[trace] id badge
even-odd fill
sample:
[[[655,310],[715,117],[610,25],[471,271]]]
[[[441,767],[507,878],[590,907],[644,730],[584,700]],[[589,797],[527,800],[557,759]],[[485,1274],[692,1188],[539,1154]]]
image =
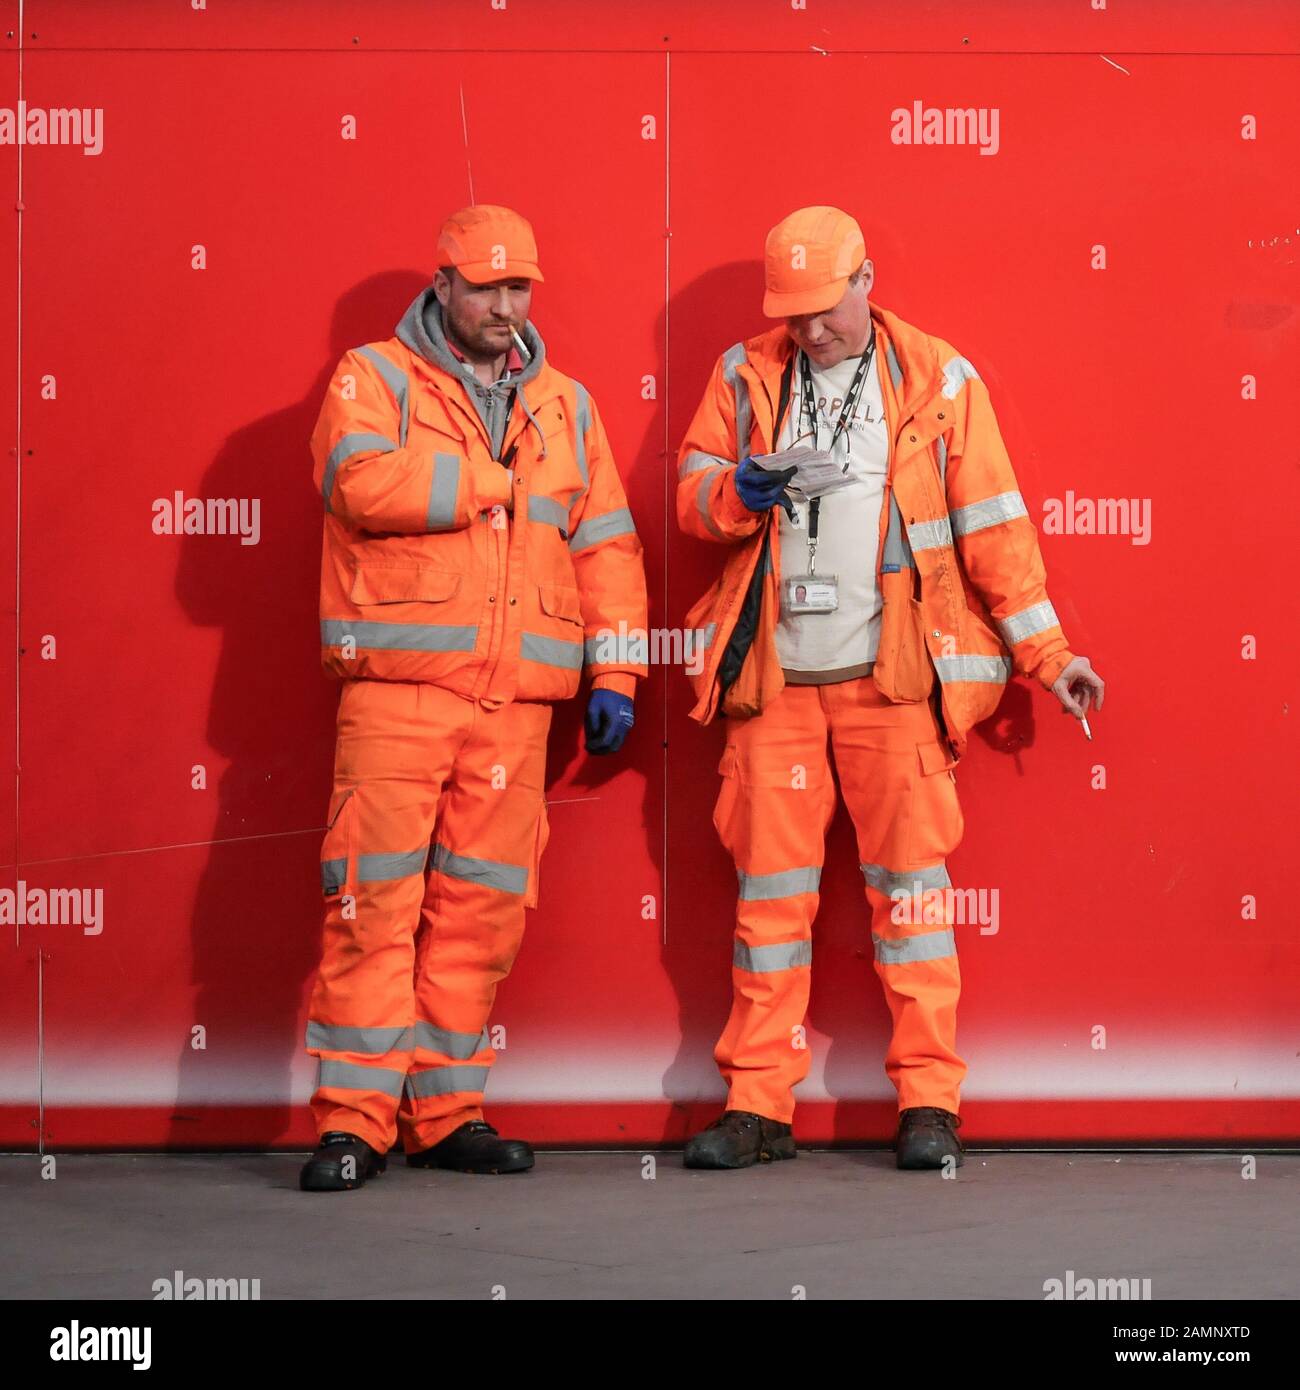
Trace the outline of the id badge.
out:
[[[785,602],[785,611],[790,614],[830,613],[838,608],[838,584],[836,575],[795,575],[784,580]]]

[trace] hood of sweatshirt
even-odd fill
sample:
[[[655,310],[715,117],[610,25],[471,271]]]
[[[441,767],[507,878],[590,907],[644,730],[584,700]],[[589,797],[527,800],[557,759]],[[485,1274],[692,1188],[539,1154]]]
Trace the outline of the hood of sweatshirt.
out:
[[[441,308],[431,285],[420,292],[408,307],[396,328],[396,335],[408,348],[462,382],[492,439],[494,453],[498,453],[506,425],[509,393],[516,389],[524,412],[540,437],[542,433],[533,416],[523,388],[538,377],[545,359],[545,344],[531,321],[526,321],[520,334],[531,357],[522,370],[485,385],[475,376],[472,365],[456,357],[448,346],[443,326]]]

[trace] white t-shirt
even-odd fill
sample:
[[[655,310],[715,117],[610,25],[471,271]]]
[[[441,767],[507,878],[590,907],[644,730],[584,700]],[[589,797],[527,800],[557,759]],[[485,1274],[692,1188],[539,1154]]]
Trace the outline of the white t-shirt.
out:
[[[876,572],[880,516],[889,456],[889,440],[881,389],[877,347],[866,373],[852,419],[837,441],[832,456],[841,466],[847,461],[852,484],[820,499],[815,574],[838,577],[838,608],[831,613],[782,614],[776,630],[777,653],[788,678],[811,672],[846,679],[862,674],[860,668],[875,660],[879,640],[881,603]],[[810,372],[817,409],[816,442],[804,407],[801,378],[802,354],[797,354],[787,415],[776,447],[779,452],[796,442],[827,449],[860,358],[853,356],[830,368]],[[795,500],[800,527],[793,527],[784,509],[778,506],[783,599],[786,578],[808,573],[808,502]]]

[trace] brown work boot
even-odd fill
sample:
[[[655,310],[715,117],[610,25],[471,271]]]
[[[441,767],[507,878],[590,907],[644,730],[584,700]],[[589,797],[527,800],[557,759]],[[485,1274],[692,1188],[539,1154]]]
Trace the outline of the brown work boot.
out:
[[[901,1112],[896,1147],[898,1169],[928,1169],[941,1168],[950,1156],[958,1167],[964,1162],[964,1147],[954,1131],[962,1123],[955,1113],[936,1107],[910,1107]]]
[[[684,1164],[689,1168],[736,1169],[774,1160],[794,1159],[797,1155],[790,1125],[748,1111],[726,1110],[716,1121],[688,1141],[684,1151]]]

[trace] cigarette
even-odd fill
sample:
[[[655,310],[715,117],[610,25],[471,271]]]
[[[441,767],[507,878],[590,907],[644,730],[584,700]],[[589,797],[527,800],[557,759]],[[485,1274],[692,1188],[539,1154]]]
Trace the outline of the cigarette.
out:
[[[1082,719],[1083,730],[1090,741],[1092,736],[1086,715]]]
[[[512,337],[522,356],[527,360],[531,360],[532,355],[518,332],[512,328]]]

